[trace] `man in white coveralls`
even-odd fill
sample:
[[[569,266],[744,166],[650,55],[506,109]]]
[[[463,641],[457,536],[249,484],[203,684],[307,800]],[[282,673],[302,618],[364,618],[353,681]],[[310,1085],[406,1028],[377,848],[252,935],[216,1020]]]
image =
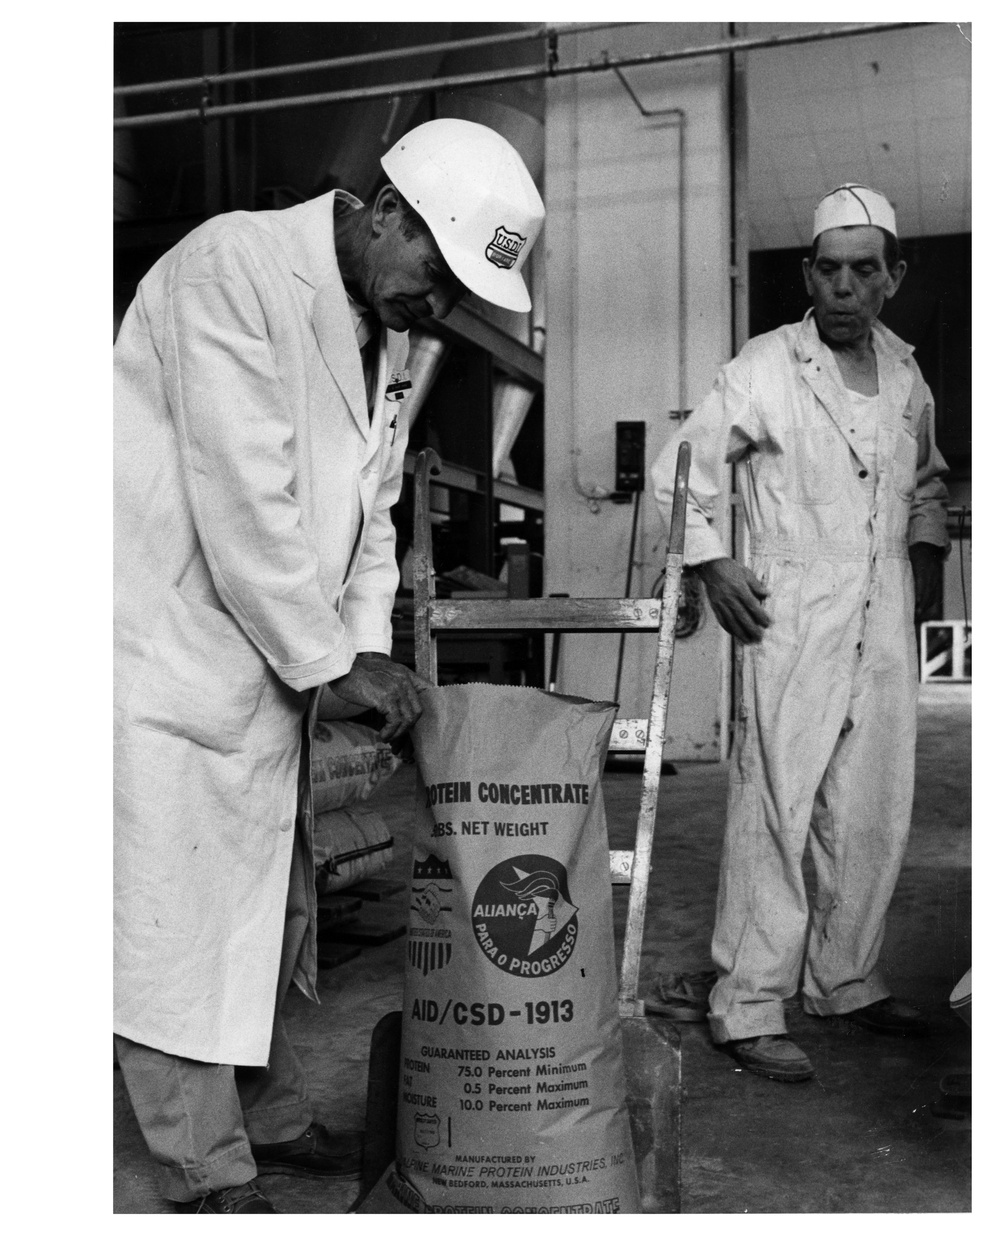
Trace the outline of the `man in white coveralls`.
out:
[[[710,1035],[753,1073],[785,1082],[813,1076],[811,1061],[786,1034],[783,1001],[800,990],[806,1014],[848,1017],[871,1030],[904,1036],[926,1030],[917,1010],[893,999],[877,967],[887,911],[907,841],[912,807],[917,684],[914,614],[934,601],[946,547],[946,465],[935,447],[933,400],[908,346],[877,320],[904,277],[893,208],[882,194],[853,183],[825,195],[815,211],[812,252],[802,267],[813,306],[802,321],[754,338],[719,375],[710,394],[666,446],[652,470],[658,504],[669,521],[677,446],[683,438],[693,447],[684,562],[698,570],[718,621],[745,648],[712,953],[719,975],[710,997]],[[749,535],[749,568],[727,556],[714,523],[730,465],[735,465],[737,488]],[[817,899],[810,914],[801,868],[808,840],[816,869]]]
[[[190,1213],[275,1213],[253,1179],[265,1170],[344,1178],[360,1174],[360,1133],[332,1132],[313,1121],[303,1075],[278,1015],[290,982],[316,1000],[315,897],[307,746],[320,690],[328,683],[346,706],[384,714],[383,739],[398,737],[419,716],[418,679],[391,659],[390,614],[398,579],[390,510],[400,492],[406,442],[407,330],[420,318],[447,314],[469,290],[503,307],[526,312],[531,303],[521,271],[545,217],[540,197],[515,149],[496,132],[471,122],[440,118],[409,131],[381,160],[387,181],[368,205],[339,190],[285,210],[225,213],[200,226],[156,263],[140,284],[116,342],[116,937],[115,1028],[119,1064],[166,1197]]]

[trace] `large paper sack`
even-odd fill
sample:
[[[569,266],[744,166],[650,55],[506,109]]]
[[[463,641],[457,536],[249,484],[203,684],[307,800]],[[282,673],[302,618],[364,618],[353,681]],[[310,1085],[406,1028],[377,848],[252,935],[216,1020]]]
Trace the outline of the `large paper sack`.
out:
[[[396,1169],[387,1179],[396,1198],[412,1211],[486,1213],[622,1213],[640,1210],[627,1109],[613,939],[608,844],[600,778],[615,707],[516,687],[466,685],[427,690],[413,736],[419,775],[404,1001]]]

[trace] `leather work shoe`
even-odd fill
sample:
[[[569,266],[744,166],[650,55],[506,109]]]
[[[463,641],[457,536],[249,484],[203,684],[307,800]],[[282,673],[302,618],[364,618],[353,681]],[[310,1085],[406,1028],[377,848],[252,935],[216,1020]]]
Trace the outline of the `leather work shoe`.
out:
[[[224,1188],[214,1191],[192,1202],[176,1204],[180,1213],[215,1213],[226,1214],[249,1213],[278,1213],[275,1207],[267,1200],[253,1180],[242,1185]]]
[[[928,1031],[928,1024],[917,1009],[900,1002],[890,996],[850,1012],[843,1013],[841,1018],[851,1021],[871,1031],[896,1036],[925,1036]]]
[[[725,1049],[747,1070],[757,1075],[784,1082],[796,1082],[808,1080],[814,1075],[814,1069],[805,1053],[785,1035],[763,1035],[756,1037],[741,1039],[726,1044]]]
[[[314,1121],[307,1130],[297,1138],[284,1142],[265,1144],[251,1144],[251,1152],[261,1174],[281,1173],[293,1175],[336,1178],[346,1180],[360,1178],[362,1166],[363,1134],[358,1131],[344,1131],[332,1132]]]

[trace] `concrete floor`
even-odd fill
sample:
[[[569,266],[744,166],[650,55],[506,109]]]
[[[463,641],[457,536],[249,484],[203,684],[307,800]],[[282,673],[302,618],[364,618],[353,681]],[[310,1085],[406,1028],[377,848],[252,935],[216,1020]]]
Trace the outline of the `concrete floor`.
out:
[[[931,686],[921,690],[915,810],[910,846],[892,906],[883,961],[895,993],[923,1009],[932,1027],[928,1038],[904,1040],[879,1037],[842,1022],[813,1020],[792,1007],[788,1029],[812,1057],[818,1077],[802,1085],[783,1085],[752,1076],[711,1045],[704,1024],[682,1024],[682,1212],[689,1213],[965,1212],[971,1210],[971,1122],[933,1115],[942,1076],[971,1066],[971,1033],[949,1008],[950,991],[971,964],[970,687]],[[662,782],[640,989],[650,995],[658,972],[707,969],[726,790],[725,765],[683,764]],[[293,992],[286,1010],[290,1033],[302,1054],[316,1098],[318,1117],[331,1125],[363,1128],[369,1039],[376,1021],[401,1003],[403,944],[399,939],[320,973],[320,1008]],[[171,1210],[157,1195],[153,1170],[118,1073],[114,1074],[114,1212],[153,1213]],[[356,1197],[358,1186],[267,1176],[261,1184],[279,1210],[290,1213],[344,1213]],[[403,768],[381,792],[380,805],[397,837],[397,856],[390,874],[409,879],[408,821],[415,771]],[[612,846],[630,845],[638,803],[638,775],[607,774],[605,792]],[[364,904],[365,921],[401,922],[408,910],[407,891],[379,904]],[[615,906],[618,943],[624,928],[624,891]]]

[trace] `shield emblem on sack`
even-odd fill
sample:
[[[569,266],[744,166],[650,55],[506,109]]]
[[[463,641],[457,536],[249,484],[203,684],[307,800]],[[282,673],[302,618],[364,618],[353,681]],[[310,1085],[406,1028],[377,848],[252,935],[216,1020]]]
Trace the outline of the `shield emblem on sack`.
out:
[[[440,1145],[440,1116],[436,1114],[417,1113],[414,1118],[414,1137],[417,1144],[425,1149],[431,1149]]]
[[[448,965],[452,954],[452,931],[450,927],[454,881],[448,861],[431,854],[425,858],[416,860],[413,871],[408,942],[408,959],[411,966],[421,971],[424,976]]]
[[[429,972],[445,967],[450,961],[452,953],[452,942],[423,938],[411,938],[408,943],[408,956],[410,965],[419,970],[426,976]]]

